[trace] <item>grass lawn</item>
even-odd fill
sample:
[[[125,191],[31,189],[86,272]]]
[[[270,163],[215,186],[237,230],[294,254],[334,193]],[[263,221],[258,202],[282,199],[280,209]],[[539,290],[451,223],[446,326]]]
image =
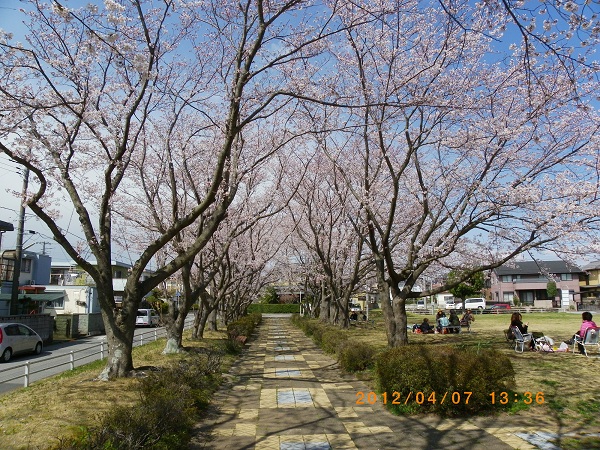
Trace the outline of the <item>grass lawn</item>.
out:
[[[515,367],[518,392],[543,392],[545,403],[541,405],[534,404],[524,409],[492,418],[481,417],[472,420],[487,421],[504,426],[527,426],[534,430],[543,429],[563,433],[597,433],[600,428],[600,394],[598,390],[600,379],[600,357],[587,358],[569,353],[540,353],[532,352],[516,353],[504,339],[503,330],[508,327],[509,315],[477,315],[471,333],[440,335],[409,335],[410,342],[423,342],[433,345],[440,343],[454,343],[459,345],[493,347],[509,355]],[[79,427],[94,424],[103,413],[113,408],[115,404],[125,405],[137,402],[136,379],[120,379],[109,383],[94,381],[104,365],[102,361],[53,378],[34,383],[31,387],[0,396],[0,449],[46,449],[58,444],[60,438],[71,434]],[[579,314],[549,314],[525,314],[523,322],[529,322],[531,331],[541,331],[554,339],[557,345],[578,329],[581,321]],[[179,355],[162,355],[164,340],[133,349],[135,367],[167,365]],[[371,343],[383,350],[386,346],[386,337],[380,311],[372,311],[371,318],[376,320],[376,327],[367,329],[352,327],[348,332],[355,339]],[[600,438],[577,438],[567,437],[558,442],[560,448],[569,449],[600,448]],[[207,337],[201,341],[184,340],[187,347],[216,345],[224,338],[224,334],[207,332]],[[421,322],[423,315],[409,315],[409,323]],[[230,364],[232,359],[224,359],[224,365]]]
[[[508,328],[510,321],[510,314],[476,315],[470,333],[422,335],[409,333],[409,341],[413,343],[442,344],[454,344],[468,346],[477,346],[497,349],[509,356],[514,366],[516,373],[517,392],[543,393],[545,403],[541,405],[535,403],[524,409],[503,416],[508,424],[538,423],[539,427],[562,433],[597,433],[600,428],[600,354],[594,352],[590,358],[578,354],[534,352],[517,353],[505,339],[503,331]],[[568,339],[579,329],[581,322],[581,313],[533,313],[523,315],[523,323],[529,323],[529,331],[540,331],[554,340],[556,348],[564,340]],[[370,313],[370,319],[376,320],[376,327],[370,330],[352,326],[349,333],[355,335],[356,339],[370,343],[382,349],[386,346],[386,337],[383,319],[380,311],[375,310]],[[559,444],[564,448],[600,448],[600,437],[591,442],[568,438]],[[431,323],[435,323],[434,316],[427,316],[416,314],[408,314],[408,324],[421,323],[423,317],[429,317]],[[597,322],[600,317],[595,317]]]
[[[120,379],[109,382],[96,381],[95,377],[100,373],[105,365],[105,361],[98,361],[82,367],[33,384],[29,387],[0,396],[0,449],[47,449],[57,445],[60,438],[73,434],[78,428],[95,424],[102,415],[117,405],[134,404],[140,398],[134,386],[139,382],[134,378]],[[146,366],[165,366],[181,357],[180,355],[162,355],[166,340],[162,339],[133,349],[134,367],[139,368]],[[205,331],[205,339],[198,341],[187,340],[189,333],[184,334],[184,346],[189,347],[205,347],[216,345],[225,340],[225,333]],[[223,365],[225,371],[233,359],[224,356]]]

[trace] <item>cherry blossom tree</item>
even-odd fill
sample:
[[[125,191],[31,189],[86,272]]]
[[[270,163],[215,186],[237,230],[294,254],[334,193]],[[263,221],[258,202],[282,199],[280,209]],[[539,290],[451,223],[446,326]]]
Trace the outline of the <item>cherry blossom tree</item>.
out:
[[[389,346],[408,343],[405,300],[446,290],[480,271],[498,266],[525,250],[573,243],[576,238],[596,233],[595,212],[598,185],[597,168],[598,117],[592,102],[598,86],[589,65],[564,68],[564,59],[557,63],[554,52],[547,59],[541,54],[532,54],[528,46],[515,46],[510,54],[499,53],[495,40],[500,38],[507,23],[500,20],[489,24],[489,10],[484,7],[478,15],[466,4],[457,7],[447,16],[431,5],[405,1],[403,11],[393,10],[381,18],[380,26],[360,26],[348,31],[348,46],[337,48],[339,96],[356,105],[328,127],[339,131],[331,134],[327,151],[367,213],[368,243],[375,260],[379,285],[383,286],[383,305]],[[415,292],[416,283],[430,271],[442,269],[460,272],[462,278],[430,290]],[[334,114],[320,113],[331,121]]]
[[[336,168],[320,150],[317,142],[317,153],[308,158],[305,167],[298,168],[296,172],[305,172],[299,187],[295,189],[294,201],[290,205],[289,212],[293,220],[295,234],[302,245],[297,248],[299,262],[303,259],[301,255],[310,255],[308,260],[315,263],[309,265],[305,275],[308,280],[320,273],[326,295],[321,299],[320,316],[322,320],[348,327],[350,298],[369,270],[369,258],[365,256],[363,235],[357,228],[363,224],[361,206],[354,198],[340,174],[336,172]]]
[[[293,76],[299,66],[315,74],[320,68],[308,63],[326,48],[320,42],[340,31],[339,23],[326,20],[332,13],[302,1],[271,3],[259,0],[236,3],[214,1],[183,3],[169,1],[121,2],[113,0],[79,9],[70,9],[68,3],[32,1],[27,43],[14,43],[6,32],[0,38],[0,113],[2,117],[0,149],[32,172],[36,179],[27,204],[51,230],[57,242],[93,278],[97,286],[109,344],[109,357],[101,378],[106,379],[127,375],[133,368],[131,352],[136,310],[142,297],[183,266],[206,245],[235,197],[239,162],[245,162],[245,131],[253,128],[253,134],[267,137],[274,126],[293,127],[289,114],[303,87]],[[196,151],[202,161],[200,201],[189,210],[177,211],[163,229],[157,229],[135,261],[128,276],[121,308],[115,304],[110,263],[113,246],[113,219],[117,214],[134,220],[120,201],[140,186],[135,164],[149,156],[148,148],[168,147],[186,151],[184,161],[189,161]],[[185,252],[168,260],[148,278],[141,275],[157,253],[203,215],[210,223]],[[87,241],[75,243],[56,223],[62,204],[73,206]],[[88,249],[98,262],[94,267],[83,256]],[[183,131],[165,134],[165,123]],[[163,189],[155,189],[153,200],[162,199]]]

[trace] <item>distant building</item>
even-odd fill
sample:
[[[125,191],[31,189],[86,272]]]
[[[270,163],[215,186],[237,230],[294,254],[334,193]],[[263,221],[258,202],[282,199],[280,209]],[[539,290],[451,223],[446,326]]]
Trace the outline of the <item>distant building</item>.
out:
[[[18,314],[28,314],[33,311],[38,312],[38,302],[47,300],[46,296],[38,297],[39,290],[28,288],[40,284],[47,284],[50,279],[51,256],[28,251],[22,251],[19,281],[19,288],[18,305],[14,306],[12,310]],[[0,279],[1,283],[0,292],[0,316],[6,316],[10,314],[11,298],[15,262],[16,250],[6,250],[0,253]]]
[[[548,308],[557,307],[577,306],[580,301],[580,278],[585,275],[583,270],[578,267],[563,261],[514,261],[492,270],[490,290],[492,301],[513,304],[516,297],[522,305]],[[558,292],[556,296],[552,298],[548,297],[547,289],[549,281],[555,281]]]
[[[51,263],[51,256],[28,251],[22,251],[20,272],[19,281],[19,285],[48,284],[50,279]],[[0,255],[0,279],[2,282],[2,293],[9,293],[12,285],[14,270],[16,250],[5,250]]]
[[[73,261],[53,261],[51,267],[50,284],[55,285],[94,285],[95,283],[88,273]],[[126,278],[129,270],[134,266],[127,263],[113,260],[111,262],[113,279],[117,279]],[[97,265],[96,261],[89,261],[90,264]]]
[[[581,304],[579,305],[579,309],[586,310],[600,310],[600,261],[595,261],[584,266],[581,268],[585,271],[584,276],[580,278]]]

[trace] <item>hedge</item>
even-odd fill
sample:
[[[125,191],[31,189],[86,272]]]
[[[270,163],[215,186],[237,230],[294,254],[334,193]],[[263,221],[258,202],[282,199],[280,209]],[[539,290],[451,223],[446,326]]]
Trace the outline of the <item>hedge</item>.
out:
[[[387,350],[379,354],[376,361],[376,375],[380,392],[385,393],[388,398],[387,406],[399,413],[421,413],[434,412],[443,416],[457,416],[472,415],[497,410],[502,405],[493,405],[490,399],[490,393],[510,392],[515,386],[514,369],[509,358],[496,350],[458,347],[446,345],[409,345]]]
[[[341,368],[350,372],[364,371],[374,367],[374,377],[380,393],[378,397],[386,399],[386,405],[394,412],[400,414],[418,414],[431,412],[444,416],[463,416],[494,412],[509,405],[492,404],[490,394],[495,392],[498,399],[501,392],[511,392],[515,385],[515,373],[510,358],[494,350],[444,345],[409,345],[378,352],[372,345],[354,340],[347,331],[316,320],[293,315],[291,321],[325,351],[335,355]]]
[[[248,312],[251,313],[257,312],[262,313],[300,313],[300,304],[251,304],[248,308]]]

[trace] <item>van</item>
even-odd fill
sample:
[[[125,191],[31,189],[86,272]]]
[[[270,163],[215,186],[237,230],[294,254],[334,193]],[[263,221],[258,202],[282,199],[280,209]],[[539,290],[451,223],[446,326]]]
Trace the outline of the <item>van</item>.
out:
[[[471,310],[476,309],[482,310],[486,308],[486,303],[484,298],[467,298],[464,302],[464,307],[466,310],[471,309]]]
[[[138,309],[137,312],[136,322],[136,326],[150,326],[148,327],[158,326],[160,318],[156,311],[153,309]]]
[[[420,300],[418,300],[416,304],[417,305],[416,308],[419,309],[427,309],[426,300],[422,299]]]

